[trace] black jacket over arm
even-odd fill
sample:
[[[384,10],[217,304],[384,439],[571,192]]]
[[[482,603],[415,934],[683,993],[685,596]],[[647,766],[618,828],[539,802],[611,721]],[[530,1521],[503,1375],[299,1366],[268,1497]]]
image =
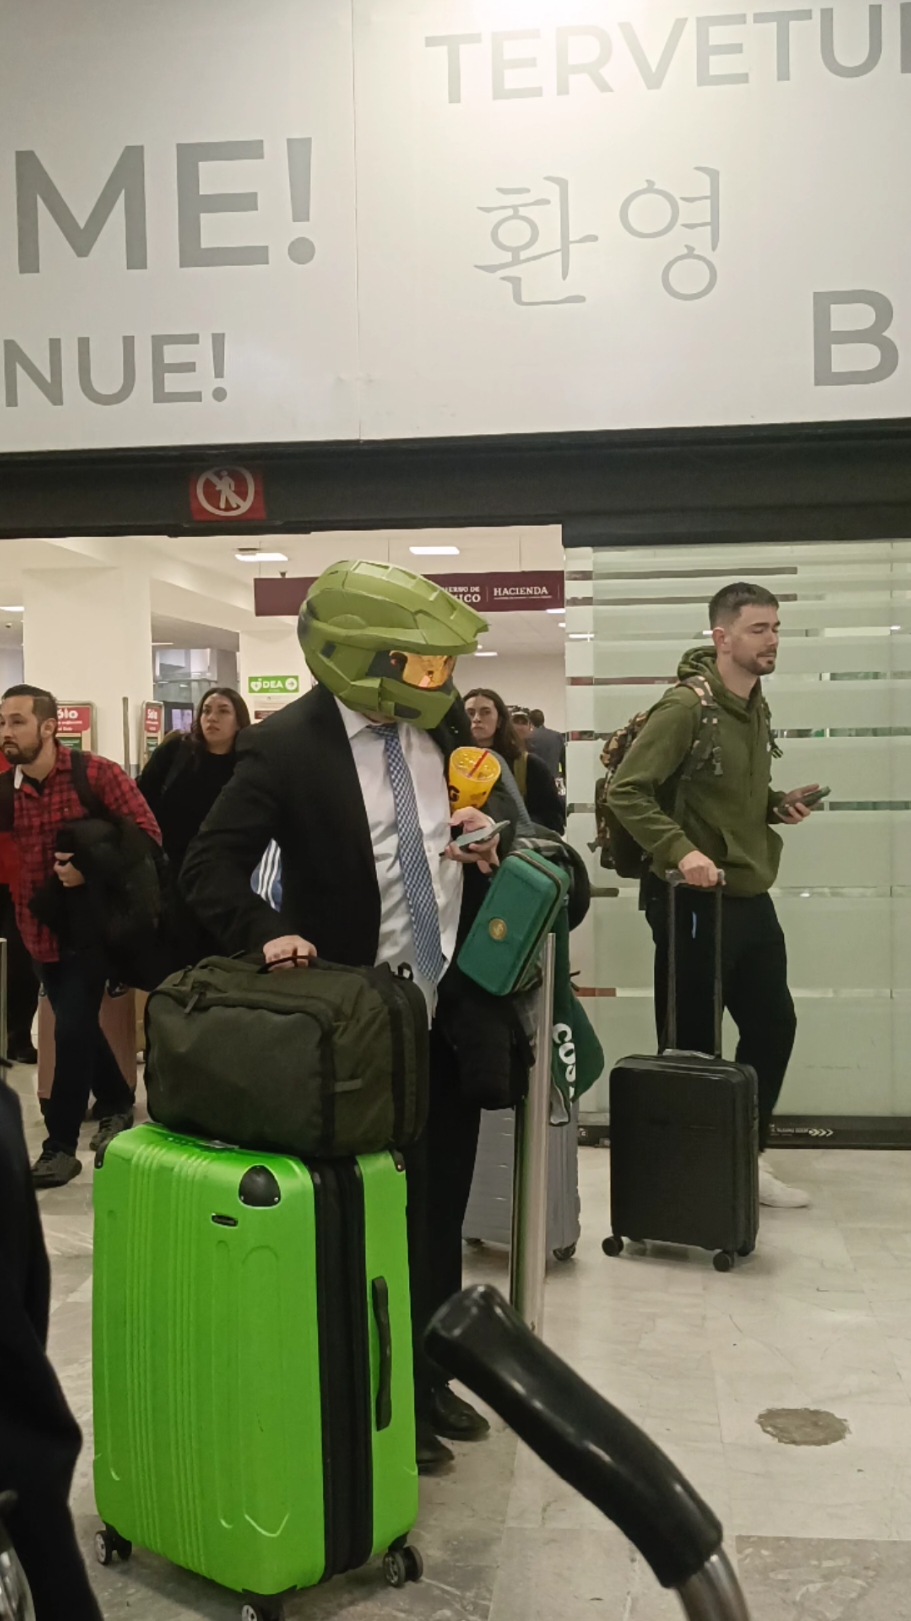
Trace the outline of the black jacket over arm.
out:
[[[313,942],[322,958],[358,967],[376,962],[382,906],[367,816],[352,750],[336,700],[328,690],[319,686],[266,721],[243,732],[238,741],[236,770],[188,852],[181,875],[181,885],[194,911],[227,952],[255,952],[282,933],[296,933]],[[280,917],[250,887],[252,874],[272,838],[281,847],[283,900]],[[456,703],[443,725],[431,734],[441,750],[441,764],[456,747],[472,740],[460,701]],[[475,867],[466,867],[461,929],[463,933],[482,900],[487,882]],[[516,805],[502,789],[495,788],[485,809],[498,820],[516,821]],[[508,848],[508,836],[501,837],[501,852]]]

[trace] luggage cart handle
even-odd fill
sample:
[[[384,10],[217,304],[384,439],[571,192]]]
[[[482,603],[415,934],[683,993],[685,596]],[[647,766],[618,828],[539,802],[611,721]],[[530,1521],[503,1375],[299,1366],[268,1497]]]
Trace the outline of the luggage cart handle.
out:
[[[559,1476],[596,1506],[638,1548],[663,1587],[675,1588],[691,1621],[750,1621],[741,1590],[722,1548],[723,1527],[672,1462],[635,1424],[598,1394],[527,1329],[518,1315],[492,1286],[475,1286],[452,1298],[436,1315],[427,1333],[427,1348],[434,1359],[486,1401]]]

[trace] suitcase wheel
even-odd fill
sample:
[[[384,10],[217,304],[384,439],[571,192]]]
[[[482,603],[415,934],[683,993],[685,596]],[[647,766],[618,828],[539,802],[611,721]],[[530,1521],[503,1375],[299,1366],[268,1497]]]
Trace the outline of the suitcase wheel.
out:
[[[567,1246],[555,1249],[553,1253],[555,1259],[559,1262],[563,1263],[571,1261],[575,1256],[577,1249],[577,1245],[575,1242]]]
[[[388,1585],[394,1588],[402,1588],[408,1583],[416,1583],[422,1579],[424,1572],[423,1559],[418,1549],[407,1545],[401,1548],[391,1548],[383,1558],[383,1574]]]
[[[610,1235],[603,1240],[602,1245],[602,1249],[604,1254],[610,1257],[616,1257],[623,1253],[624,1245],[623,1238],[616,1235]]]
[[[241,1621],[283,1621],[284,1612],[282,1606],[271,1603],[265,1603],[248,1601],[243,1604],[241,1611]]]
[[[735,1263],[735,1257],[732,1252],[722,1251],[715,1254],[713,1258],[713,1265],[716,1271],[724,1273],[730,1271],[733,1267]]]
[[[737,1250],[738,1256],[745,1259],[755,1252],[755,1243],[746,1243]]]
[[[133,1550],[131,1542],[119,1535],[113,1527],[106,1525],[95,1534],[94,1544],[95,1555],[98,1562],[108,1567],[113,1561],[116,1554],[124,1563],[130,1558]]]

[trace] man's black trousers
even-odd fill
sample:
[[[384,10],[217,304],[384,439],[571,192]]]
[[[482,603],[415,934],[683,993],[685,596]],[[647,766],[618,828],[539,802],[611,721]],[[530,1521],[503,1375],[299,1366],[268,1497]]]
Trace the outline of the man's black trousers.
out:
[[[412,1311],[415,1347],[415,1392],[418,1417],[424,1416],[432,1388],[443,1383],[446,1377],[423,1352],[423,1334],[434,1312],[461,1287],[462,1257],[462,1230],[473,1178],[479,1138],[481,1107],[462,1101],[457,1058],[437,1027],[430,1029],[430,1100],[427,1126],[419,1141],[405,1152],[408,1181],[408,1221]]]
[[[55,1016],[56,1060],[53,1087],[46,1111],[47,1131],[46,1147],[75,1155],[90,1093],[94,1092],[102,1116],[130,1112],[135,1098],[98,1023],[108,972],[102,952],[93,949],[65,954],[59,962],[40,964],[40,973]]]
[[[752,897],[722,897],[722,981],[724,1005],[738,1027],[737,1061],[754,1067],[758,1078],[760,1147],[767,1146],[770,1122],[781,1091],[796,1034],[796,1014],[787,982],[787,960],[785,939],[769,894]],[[713,1012],[715,897],[712,893],[682,886],[677,891],[677,1026],[676,1047],[710,1054],[714,1048]],[[645,885],[646,914],[655,942],[655,1009],[659,1046],[666,1043],[668,1002],[668,885],[652,876]]]

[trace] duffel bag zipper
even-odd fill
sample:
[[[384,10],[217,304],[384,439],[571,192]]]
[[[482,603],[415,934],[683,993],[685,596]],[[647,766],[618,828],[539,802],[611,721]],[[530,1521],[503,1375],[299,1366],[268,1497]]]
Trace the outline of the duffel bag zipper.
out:
[[[331,1032],[333,1028],[333,1021],[322,1006],[302,1000],[291,1005],[284,999],[263,997],[262,993],[248,997],[233,990],[229,992],[220,992],[206,988],[197,989],[183,1008],[185,1015],[197,1009],[203,1010],[217,1006],[234,1006],[285,1014],[296,1014],[305,1013],[316,1020],[324,1031]],[[170,992],[159,991],[158,995],[164,995],[180,1004],[183,999]]]

